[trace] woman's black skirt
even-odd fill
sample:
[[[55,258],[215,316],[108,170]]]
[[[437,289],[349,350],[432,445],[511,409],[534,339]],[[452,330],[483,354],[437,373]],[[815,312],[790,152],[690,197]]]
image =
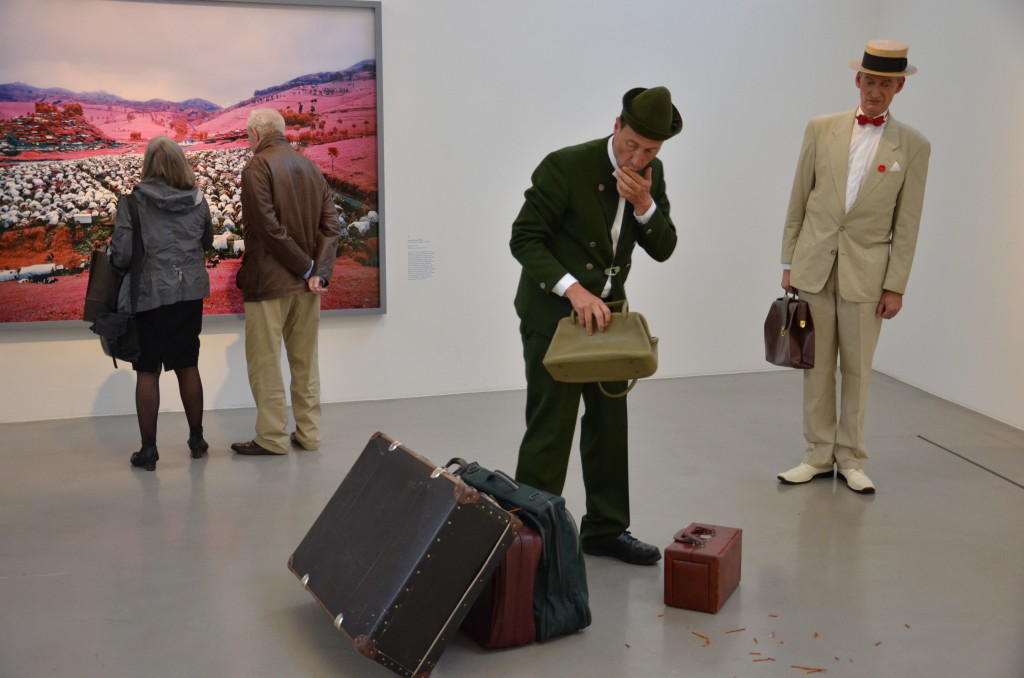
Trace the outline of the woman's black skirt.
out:
[[[137,313],[136,318],[140,341],[141,355],[133,365],[135,371],[160,373],[162,365],[166,371],[197,366],[200,346],[199,334],[202,328],[203,299],[180,302]]]

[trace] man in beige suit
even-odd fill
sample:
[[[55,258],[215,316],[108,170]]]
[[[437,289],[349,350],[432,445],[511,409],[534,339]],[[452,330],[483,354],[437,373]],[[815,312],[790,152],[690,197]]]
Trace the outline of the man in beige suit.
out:
[[[834,476],[833,465],[852,491],[873,494],[875,487],[862,468],[868,457],[862,435],[873,356],[883,320],[895,317],[900,311],[916,247],[930,152],[929,141],[914,129],[892,117],[888,107],[916,68],[907,63],[908,45],[880,39],[868,42],[862,59],[850,62],[860,94],[860,109],[811,119],[806,129],[788,209],[782,244],[783,289],[797,291],[809,305],[816,332],[816,366],[804,374],[804,435],[808,445],[801,464],[777,477],[785,484],[802,484],[817,478]],[[836,373],[837,357],[841,376],[839,412],[836,406]]]

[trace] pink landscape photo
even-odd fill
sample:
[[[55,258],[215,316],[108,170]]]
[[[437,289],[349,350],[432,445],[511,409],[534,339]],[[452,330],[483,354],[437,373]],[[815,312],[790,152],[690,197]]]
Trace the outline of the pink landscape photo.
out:
[[[322,0],[299,4],[220,1],[207,4],[111,0],[7,0],[0,13],[0,324],[81,319],[91,250],[106,241],[112,231],[118,199],[138,181],[143,149],[152,136],[167,134],[183,146],[214,217],[214,247],[206,255],[212,290],[203,311],[210,315],[244,312],[235,277],[245,249],[240,202],[240,172],[249,156],[245,122],[252,108],[273,107],[283,112],[289,142],[319,165],[333,190],[342,230],[330,292],[321,300],[324,311],[379,313],[385,311],[380,126],[379,3]],[[92,41],[83,46],[82,35],[110,36],[110,45]],[[48,35],[45,54],[33,46],[41,34]]]

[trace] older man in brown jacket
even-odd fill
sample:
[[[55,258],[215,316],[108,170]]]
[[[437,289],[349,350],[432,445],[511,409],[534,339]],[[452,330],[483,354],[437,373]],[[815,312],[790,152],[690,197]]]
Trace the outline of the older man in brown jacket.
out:
[[[257,408],[256,434],[252,441],[232,444],[233,451],[245,455],[286,454],[289,444],[286,401],[280,366],[281,343],[285,346],[291,374],[291,400],[296,429],[289,439],[292,445],[301,449],[317,449],[320,442],[320,388],[318,364],[318,333],[321,296],[325,293],[332,275],[341,228],[332,193],[318,167],[311,160],[296,152],[284,138],[284,119],[278,111],[272,109],[253,109],[247,124],[250,148],[255,153],[242,171],[242,219],[245,253],[236,281],[242,292],[246,317],[245,341],[249,382]]]

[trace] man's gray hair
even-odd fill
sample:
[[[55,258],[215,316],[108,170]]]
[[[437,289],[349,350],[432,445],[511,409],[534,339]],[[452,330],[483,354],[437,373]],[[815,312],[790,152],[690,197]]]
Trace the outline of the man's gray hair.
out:
[[[247,126],[256,132],[262,138],[276,134],[283,135],[285,130],[285,122],[283,117],[280,112],[274,109],[266,108],[258,108],[252,110],[247,121]]]

